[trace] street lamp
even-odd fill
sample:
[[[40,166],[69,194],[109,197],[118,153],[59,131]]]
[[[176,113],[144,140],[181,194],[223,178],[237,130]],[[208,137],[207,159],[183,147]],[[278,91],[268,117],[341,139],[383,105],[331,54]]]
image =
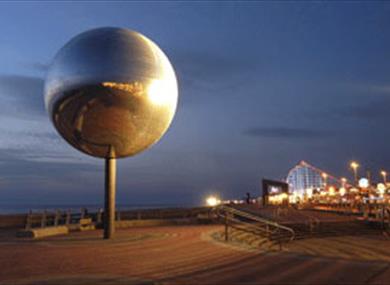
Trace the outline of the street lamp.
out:
[[[322,177],[324,181],[324,188],[326,188],[327,184],[327,177],[328,177],[327,173],[323,172],[322,175]]]
[[[207,205],[211,207],[214,207],[220,204],[222,202],[215,196],[209,196],[208,198],[207,196],[206,203]]]
[[[354,175],[354,177],[355,185],[359,184],[358,183],[358,177],[357,170],[360,165],[357,162],[353,161],[350,163],[350,167],[352,168]]]
[[[369,180],[368,179],[363,177],[363,178],[360,179],[358,185],[359,183],[359,187],[363,189],[365,189],[369,188],[370,184]]]
[[[341,178],[342,186],[343,187],[345,187],[347,181],[348,180],[344,177]]]
[[[386,180],[387,176],[387,172],[383,170],[379,173],[382,175],[384,184],[386,185],[387,183],[387,178]]]
[[[384,195],[386,190],[386,186],[382,183],[378,183],[377,186],[377,190],[382,198],[383,198],[383,194]]]

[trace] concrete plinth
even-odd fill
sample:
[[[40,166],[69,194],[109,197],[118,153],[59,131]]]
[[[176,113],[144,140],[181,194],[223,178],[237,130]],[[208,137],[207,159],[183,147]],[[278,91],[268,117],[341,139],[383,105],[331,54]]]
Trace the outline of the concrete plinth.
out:
[[[55,227],[50,227],[40,228],[25,230],[21,230],[16,233],[17,237],[40,238],[46,237],[50,236],[63,235],[70,233],[68,227],[64,226],[57,226]]]

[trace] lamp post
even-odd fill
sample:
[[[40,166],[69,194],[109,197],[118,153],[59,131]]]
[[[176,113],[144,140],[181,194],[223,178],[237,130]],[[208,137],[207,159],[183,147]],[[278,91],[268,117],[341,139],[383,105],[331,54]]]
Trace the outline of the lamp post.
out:
[[[327,183],[327,177],[328,177],[327,173],[324,172],[321,174],[324,182],[323,181],[324,189],[326,189]]]
[[[145,150],[159,140],[168,129],[175,113],[178,96],[176,76],[172,66],[163,51],[151,40],[134,31],[118,28],[98,28],[80,34],[69,41],[56,55],[48,71],[44,92],[45,106],[58,133],[77,150],[89,155],[105,159],[105,191],[104,238],[109,239],[114,236],[115,226],[116,159],[135,155]]]
[[[347,179],[344,177],[342,177],[341,180],[341,186],[339,190],[339,193],[342,198],[346,193],[346,187]]]
[[[387,183],[387,172],[383,170],[379,173],[382,175],[384,184],[385,184],[386,187]]]
[[[345,188],[347,180],[345,177],[342,177],[341,180],[342,184],[341,182],[342,186],[343,187]]]
[[[353,161],[350,163],[350,167],[352,168],[354,176],[354,181],[355,185],[358,185],[358,177],[357,170],[360,165],[357,162]]]

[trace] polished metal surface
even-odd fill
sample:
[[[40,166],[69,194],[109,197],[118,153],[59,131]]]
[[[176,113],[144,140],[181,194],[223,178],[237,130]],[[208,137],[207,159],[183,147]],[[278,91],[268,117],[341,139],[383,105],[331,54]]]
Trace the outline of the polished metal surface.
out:
[[[178,98],[177,83],[174,71],[168,59],[158,46],[144,36],[136,32],[124,29],[114,28],[100,28],[80,34],[67,43],[57,54],[49,70],[45,86],[45,105],[56,128],[63,138],[78,150],[93,156],[105,158],[119,158],[134,155],[144,150],[159,140],[169,127],[175,112]]]

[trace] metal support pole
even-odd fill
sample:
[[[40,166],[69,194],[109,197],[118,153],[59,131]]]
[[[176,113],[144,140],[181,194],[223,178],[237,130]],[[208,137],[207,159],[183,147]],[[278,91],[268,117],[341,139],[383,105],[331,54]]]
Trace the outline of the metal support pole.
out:
[[[354,168],[354,178],[355,186],[358,186],[359,182],[358,184],[358,177],[357,170],[358,169]]]
[[[114,237],[115,229],[115,203],[116,181],[116,158],[106,158],[105,161],[105,200],[104,223],[104,239],[110,239]]]
[[[42,228],[46,227],[47,217],[47,213],[45,209],[41,217],[41,228]]]
[[[54,222],[54,226],[58,226],[59,225],[60,215],[60,211],[58,210],[56,210]]]
[[[68,225],[71,223],[71,211],[72,210],[68,209],[66,215],[66,219],[65,224]]]
[[[32,219],[33,213],[32,215],[32,211],[31,209],[27,215],[25,229],[27,230],[31,229],[32,225]]]

